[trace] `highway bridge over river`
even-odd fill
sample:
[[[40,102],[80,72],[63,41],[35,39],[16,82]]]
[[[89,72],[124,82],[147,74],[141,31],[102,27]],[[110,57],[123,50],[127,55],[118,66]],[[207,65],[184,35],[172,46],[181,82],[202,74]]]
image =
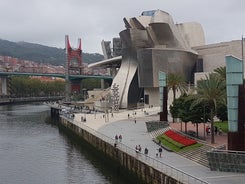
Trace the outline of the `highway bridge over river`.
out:
[[[0,95],[2,96],[6,96],[10,95],[8,89],[9,83],[8,85],[10,76],[41,76],[52,77],[61,78],[65,79],[65,74],[59,73],[30,73],[12,72],[6,72],[0,71]],[[72,83],[81,84],[82,80],[87,79],[93,78],[94,79],[102,79],[102,84],[104,80],[109,80],[110,82],[113,78],[112,76],[106,75],[69,75],[69,79],[71,82]],[[102,85],[103,88],[103,84]]]

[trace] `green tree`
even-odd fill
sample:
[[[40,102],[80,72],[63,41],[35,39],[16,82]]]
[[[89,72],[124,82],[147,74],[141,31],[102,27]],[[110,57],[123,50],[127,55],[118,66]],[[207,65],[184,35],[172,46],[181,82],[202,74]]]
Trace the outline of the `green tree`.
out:
[[[208,75],[210,76],[206,76],[206,79],[201,79],[199,82],[198,80],[196,90],[197,94],[193,96],[195,97],[195,99],[192,104],[191,108],[195,108],[197,105],[202,103],[206,104],[210,111],[211,134],[211,142],[213,145],[214,141],[214,118],[217,112],[217,104],[226,104],[226,86],[224,80],[220,80],[220,76],[216,73],[212,73]]]
[[[222,121],[227,121],[228,119],[227,104],[227,103],[225,104],[217,104],[217,117]],[[217,68],[213,71],[218,74],[222,81],[223,79],[226,83],[226,67],[221,67]]]
[[[222,80],[226,80],[226,67],[219,67],[215,69],[214,68],[214,72],[218,74]]]
[[[192,94],[188,95],[185,94],[179,97],[180,98],[175,99],[170,107],[170,111],[171,115],[175,118],[180,118],[181,122],[181,123],[184,122],[185,124],[185,133],[187,133],[187,123],[190,122],[195,123],[197,136],[197,138],[199,133],[198,130],[198,125],[201,123],[205,123],[205,122],[210,120],[210,113],[206,105],[202,103],[197,104],[194,109],[191,106],[195,99],[195,95]],[[182,124],[181,125],[181,131],[182,129]]]
[[[16,77],[12,77],[11,83],[12,87],[12,94],[17,97],[34,96],[40,96],[59,95],[64,95],[65,83],[64,81],[42,81],[38,79],[28,78],[30,77],[14,76]]]
[[[226,105],[222,104],[218,104],[217,109],[217,116],[216,114],[217,118],[218,118],[222,121],[227,121],[228,119],[227,105],[225,104]]]
[[[27,81],[29,80],[28,77],[18,76],[13,76],[15,77],[11,77],[11,78],[12,94],[17,97],[20,97],[25,96],[27,88]]]
[[[65,93],[64,94],[65,88],[65,82],[63,81],[55,80],[53,83],[55,95],[64,95]]]
[[[180,112],[179,112],[182,107],[183,107],[184,99],[185,99],[183,95],[181,96],[180,97],[175,99],[172,104],[171,106],[170,104],[170,112],[173,118],[179,118]]]
[[[181,122],[181,131],[182,129],[182,122],[186,123],[185,124],[185,133],[187,133],[187,124],[190,120],[189,117],[189,113],[190,105],[189,101],[185,100],[187,99],[187,97],[184,93],[184,95],[182,95],[178,98],[176,98],[173,102],[171,106],[170,104],[170,113],[171,113],[173,118],[180,118]]]
[[[182,120],[180,121],[185,123],[185,133],[187,133],[187,124],[190,120],[190,100],[187,100],[187,96],[182,96],[183,100],[182,100],[183,102],[180,109],[177,111],[179,111],[178,115],[179,113],[179,117],[180,119]]]
[[[85,88],[88,90],[93,90],[95,88],[100,88],[101,86],[101,80],[99,79],[85,79],[82,81],[82,85],[84,89]]]
[[[175,101],[176,97],[176,92],[179,90],[183,95],[187,90],[187,84],[183,77],[181,75],[177,74],[169,73],[167,76],[167,83],[168,91],[172,90],[173,92],[173,98]]]
[[[210,120],[210,112],[209,110],[203,102],[199,103],[194,107],[196,108],[192,108],[192,106],[191,106],[195,99],[196,98],[187,98],[187,101],[189,101],[188,105],[189,109],[188,115],[189,121],[191,121],[194,125],[195,123],[196,130],[196,134],[198,138],[199,136],[198,128],[200,123],[205,123],[205,122]]]

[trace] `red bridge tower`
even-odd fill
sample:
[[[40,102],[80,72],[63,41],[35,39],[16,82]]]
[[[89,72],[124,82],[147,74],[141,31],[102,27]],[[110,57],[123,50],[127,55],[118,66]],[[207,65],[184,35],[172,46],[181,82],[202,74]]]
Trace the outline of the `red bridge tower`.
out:
[[[73,49],[70,44],[68,35],[65,36],[66,52],[66,73],[65,71],[66,77],[66,100],[69,100],[69,94],[74,93],[80,92],[81,81],[70,81],[70,75],[81,75],[83,70],[82,63],[82,55],[81,44],[81,40],[79,37],[78,41],[78,45],[77,49]]]

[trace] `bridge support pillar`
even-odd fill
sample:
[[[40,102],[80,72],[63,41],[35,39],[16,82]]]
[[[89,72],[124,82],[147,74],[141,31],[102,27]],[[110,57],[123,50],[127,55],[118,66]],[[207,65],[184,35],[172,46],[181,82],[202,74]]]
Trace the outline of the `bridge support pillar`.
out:
[[[117,71],[115,67],[112,67],[110,70],[110,75],[113,77],[115,77],[117,73]]]
[[[83,68],[82,61],[82,56],[81,43],[81,39],[78,39],[78,47],[77,49],[73,49],[70,44],[68,35],[65,36],[66,55],[66,68],[65,72],[66,76],[66,101],[70,101],[70,94],[74,91],[80,91],[80,85],[72,83],[71,84],[70,77],[68,77],[72,74],[77,74],[81,75],[82,73],[82,66]]]
[[[1,92],[0,90],[1,94],[2,95],[8,95],[7,84],[7,77],[2,77],[0,78],[1,82]]]
[[[101,89],[105,89],[105,80],[103,79],[101,79]]]

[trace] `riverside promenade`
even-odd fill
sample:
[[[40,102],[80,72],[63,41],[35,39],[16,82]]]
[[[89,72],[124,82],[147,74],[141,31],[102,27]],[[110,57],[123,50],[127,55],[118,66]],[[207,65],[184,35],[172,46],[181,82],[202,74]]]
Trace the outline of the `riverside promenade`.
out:
[[[159,120],[159,115],[156,113],[159,112],[159,108],[155,107],[152,108],[145,108],[144,111],[142,109],[134,110],[125,110],[108,114],[108,116],[103,113],[90,114],[80,113],[74,113],[74,119],[70,121],[82,128],[86,127],[91,130],[100,134],[112,140],[115,138],[115,135],[122,135],[122,142],[118,144],[118,148],[125,147],[131,148],[131,151],[135,149],[136,145],[140,145],[142,149],[141,153],[135,154],[135,156],[147,163],[152,164],[148,161],[154,161],[154,165],[164,164],[170,168],[170,175],[174,176],[176,175],[171,173],[177,171],[178,175],[182,173],[193,176],[196,178],[200,179],[200,181],[186,181],[183,183],[200,183],[223,184],[244,184],[245,178],[245,174],[239,173],[224,172],[212,171],[208,168],[190,160],[183,157],[173,152],[169,152],[163,149],[162,157],[156,157],[156,150],[160,147],[152,141],[152,137],[147,131],[145,121]],[[147,146],[148,151],[149,149],[148,158],[144,154],[144,150]],[[86,119],[86,122],[80,120]],[[146,111],[147,115],[143,112]],[[163,172],[167,172],[164,169]]]

